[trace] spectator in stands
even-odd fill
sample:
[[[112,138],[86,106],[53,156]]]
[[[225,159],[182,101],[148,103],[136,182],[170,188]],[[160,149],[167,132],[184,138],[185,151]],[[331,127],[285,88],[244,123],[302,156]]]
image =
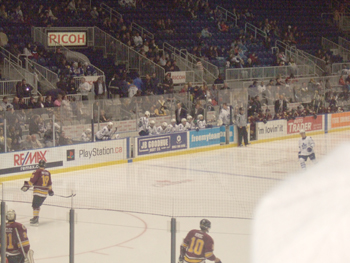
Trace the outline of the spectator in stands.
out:
[[[66,63],[67,59],[66,56],[61,52],[61,48],[59,47],[57,47],[56,51],[53,55],[53,59],[58,66],[61,62],[62,64],[63,59]]]
[[[58,94],[57,98],[54,102],[54,106],[56,107],[60,107],[62,103],[62,99],[63,95],[62,94]]]
[[[202,29],[201,33],[201,37],[204,38],[210,38],[212,35],[209,31],[208,27],[206,27]]]
[[[192,115],[194,119],[197,119],[198,115],[204,115],[204,110],[201,105],[200,102],[197,102],[194,109],[193,110],[191,114],[191,117]]]
[[[160,94],[159,89],[158,91],[159,82],[159,78],[158,80],[157,76],[155,72],[152,74],[151,81],[151,89],[153,92],[153,94]]]
[[[21,79],[23,80],[17,84],[16,87],[16,93],[17,97],[30,97],[31,95],[31,91],[34,89],[28,84],[27,84],[25,79]]]
[[[36,101],[34,97],[30,97],[28,104],[28,109],[34,109],[38,108],[37,102]]]
[[[275,101],[275,113],[282,113],[286,111],[287,109],[287,101],[285,100],[283,95],[281,95],[283,94],[279,95],[279,99]]]
[[[168,75],[167,73],[163,82],[163,90],[162,94],[167,93],[173,93],[174,91],[174,86],[173,81],[171,77],[171,75],[169,72]]]
[[[224,20],[218,23],[218,28],[220,32],[228,32],[230,27],[226,24]]]
[[[88,100],[88,93],[89,93],[91,89],[91,85],[87,82],[85,78],[83,78],[82,77],[81,82],[78,89],[82,95],[82,100]]]
[[[98,99],[105,99],[106,95],[105,97],[107,91],[105,83],[103,79],[103,77],[100,77],[93,83],[95,95],[95,100]]]
[[[79,77],[84,75],[84,73],[82,67],[79,67],[79,66],[78,62],[73,62],[72,67],[70,69],[70,76],[73,77]]]
[[[180,102],[178,103],[177,104],[177,109],[175,111],[175,118],[178,125],[180,124],[182,119],[185,118],[187,118],[187,113],[186,109],[182,108],[182,103]]]
[[[171,71],[171,62],[169,59],[166,63],[165,67],[164,65],[164,70],[166,73],[170,71]]]
[[[135,73],[135,78],[133,79],[133,83],[138,89],[138,90],[142,91],[143,89],[143,82],[140,77],[138,73]]]
[[[52,97],[49,95],[47,96],[46,96],[44,104],[45,109],[46,108],[50,108],[54,107],[54,105],[52,101]]]
[[[16,95],[13,99],[12,106],[14,109],[15,110],[19,110],[20,109],[19,100],[19,99]]]
[[[24,98],[19,98],[19,107],[21,110],[25,110],[29,108],[28,107],[26,103],[25,102]]]
[[[19,50],[18,45],[17,43],[13,43],[13,46],[12,44],[9,51],[15,56],[18,57],[21,55],[21,51]]]
[[[4,20],[7,20],[8,18],[8,14],[6,10],[6,7],[3,3],[0,8],[0,18]]]
[[[95,68],[93,66],[89,65],[89,63],[88,62],[84,62],[83,67],[82,65],[83,71],[85,76],[93,76],[97,74],[95,73],[97,73]]]
[[[77,94],[76,83],[75,78],[70,78],[67,84],[66,89],[66,93],[69,94]]]
[[[67,137],[64,131],[62,131],[59,136],[58,144],[61,146],[67,145],[71,145],[72,143],[71,137],[70,139],[68,136]]]
[[[141,48],[143,44],[143,40],[139,33],[137,31],[135,35],[133,38],[134,45],[136,49],[137,49]]]
[[[96,20],[99,18],[99,14],[96,7],[93,7],[92,11],[90,13],[91,17]]]
[[[39,129],[39,125],[40,119],[39,115],[33,115],[29,123],[29,135],[35,134],[39,134],[40,133]]]
[[[2,100],[0,105],[3,110],[5,111],[9,105],[12,106],[11,103],[8,102],[8,100],[7,96],[4,96]]]
[[[104,110],[102,108],[100,111],[100,117],[99,119],[100,123],[109,122],[111,121],[111,119],[107,117]]]
[[[43,148],[43,146],[40,141],[36,138],[36,135],[32,134],[34,135],[31,135],[31,136],[32,149],[38,149]]]
[[[177,64],[176,60],[174,60],[171,65],[170,70],[171,71],[180,71],[180,69],[177,65]]]
[[[24,47],[23,52],[21,55],[22,57],[26,57],[30,59],[33,58],[33,55],[31,51],[32,48],[30,43],[26,43],[28,44]]]
[[[128,83],[131,83],[128,86],[128,97],[131,98],[135,96],[137,94],[138,90],[138,89],[134,83],[133,84],[130,78],[128,81]]]

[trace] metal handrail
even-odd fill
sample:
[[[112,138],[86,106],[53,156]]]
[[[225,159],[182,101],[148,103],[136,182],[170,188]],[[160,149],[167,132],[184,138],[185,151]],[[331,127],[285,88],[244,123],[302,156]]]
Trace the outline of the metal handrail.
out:
[[[11,53],[11,52],[6,49],[2,47],[0,47],[0,53],[6,57],[12,62],[16,64],[17,64],[22,67],[22,60],[18,57],[17,57]]]
[[[137,31],[142,35],[146,35],[147,38],[154,39],[154,34],[147,30],[141,26],[134,22],[132,22],[132,29]]]
[[[265,38],[265,39],[267,38],[267,34],[266,32],[262,30],[250,23],[245,23],[245,33],[247,33],[247,30],[250,30],[254,32],[254,36],[256,39],[257,34]]]
[[[124,16],[106,4],[105,3],[101,3],[100,5],[100,9],[101,7],[103,11],[104,10],[108,12],[110,16],[110,20],[112,20],[113,16],[115,16],[119,19],[123,17]]]
[[[226,20],[227,22],[227,18],[230,17],[235,21],[235,26],[237,26],[237,21],[238,19],[236,15],[235,14],[220,6],[218,6],[217,5],[216,10],[220,10],[224,12],[226,17],[225,21]]]
[[[49,71],[48,69],[35,62],[30,60],[27,58],[25,58],[26,62],[27,65],[31,65],[31,67],[37,75],[43,79],[47,85],[51,87],[51,89],[56,89],[56,85],[55,87],[50,80],[48,80],[47,76],[44,76],[41,71],[38,70],[37,67],[42,68],[47,71]],[[56,83],[58,79],[58,75],[52,71],[50,72],[56,76]]]
[[[203,78],[204,76],[199,76],[199,73],[197,69],[196,71],[196,64],[199,59],[202,62],[203,70],[204,75],[206,75],[210,78],[214,80],[218,77],[219,73],[217,66],[213,65],[213,64],[198,57],[190,53],[185,49],[181,49],[181,50],[178,49],[166,42],[164,42],[163,45],[163,49],[166,50],[170,50],[170,53],[174,54],[178,54],[178,58],[185,59],[186,59],[186,70],[190,70],[196,72],[197,77]],[[210,69],[209,71],[209,67],[213,70],[211,71]]]

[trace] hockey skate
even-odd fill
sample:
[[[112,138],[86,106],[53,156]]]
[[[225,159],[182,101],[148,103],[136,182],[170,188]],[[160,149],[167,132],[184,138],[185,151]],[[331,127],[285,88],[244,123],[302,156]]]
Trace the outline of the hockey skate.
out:
[[[30,224],[33,225],[38,225],[39,223],[39,218],[40,217],[36,216],[31,219],[30,220]]]

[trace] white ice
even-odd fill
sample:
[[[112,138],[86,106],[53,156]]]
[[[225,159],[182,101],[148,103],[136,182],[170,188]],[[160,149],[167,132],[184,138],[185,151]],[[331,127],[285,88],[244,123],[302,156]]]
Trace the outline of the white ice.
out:
[[[256,144],[240,148],[229,148],[212,151],[151,160],[53,175],[53,187],[56,194],[66,195],[73,191],[77,194],[73,201],[77,218],[75,226],[75,263],[154,262],[170,262],[170,233],[169,229],[171,214],[177,219],[178,229],[176,240],[177,258],[179,253],[178,249],[187,232],[192,229],[198,228],[200,219],[207,216],[212,223],[211,235],[215,243],[215,255],[225,262],[234,262],[245,263],[250,262],[250,227],[253,215],[253,211],[263,194],[292,173],[301,171],[297,157],[299,137],[287,140]],[[17,211],[17,221],[27,225],[28,234],[36,262],[55,263],[69,262],[69,224],[67,220],[71,201],[57,196],[48,197],[41,209],[39,226],[29,226],[29,220],[32,216],[31,193],[23,193],[19,190],[24,180],[5,183],[4,191],[7,207]],[[338,145],[350,138],[350,132],[340,132],[323,135],[312,136],[317,146],[315,150],[318,161],[322,163],[322,158]],[[313,165],[308,160],[307,167]]]

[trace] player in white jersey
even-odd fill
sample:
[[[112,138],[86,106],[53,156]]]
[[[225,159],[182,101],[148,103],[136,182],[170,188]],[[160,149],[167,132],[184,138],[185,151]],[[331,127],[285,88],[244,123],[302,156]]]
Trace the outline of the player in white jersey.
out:
[[[108,140],[112,139],[112,137],[116,131],[117,129],[118,128],[113,129],[113,124],[114,123],[110,122],[108,124],[96,133],[95,137],[96,141]]]
[[[149,123],[150,112],[148,111],[146,111],[144,117],[141,117],[139,120],[138,127],[139,125],[139,135],[142,136],[148,135],[148,131]]]
[[[314,151],[314,148],[315,144],[312,138],[308,136],[306,136],[305,130],[301,129],[299,132],[302,138],[299,141],[299,151],[298,155],[300,163],[302,169],[306,169],[306,165],[305,163],[309,157],[313,163],[316,163],[316,159]]]
[[[206,127],[206,121],[204,120],[204,116],[201,114],[200,114],[196,117],[198,118],[197,121],[197,127],[200,129],[205,129]]]
[[[178,131],[178,125],[176,123],[176,119],[171,119],[171,122],[168,126],[169,133],[179,132]]]
[[[168,124],[165,122],[163,122],[157,129],[157,133],[160,134],[164,134],[169,133],[167,127],[168,129]]]
[[[82,133],[81,137],[81,141],[86,142],[90,142],[91,140],[91,129],[87,129]]]
[[[187,122],[186,118],[182,118],[181,121],[182,122],[178,125],[179,131],[187,131],[191,129],[191,125]]]
[[[151,119],[150,124],[148,128],[148,135],[156,135],[158,134],[157,129],[156,125],[155,127],[155,122],[156,121],[152,120]]]
[[[193,117],[191,115],[187,115],[187,122],[190,126],[191,131],[192,130],[196,129],[196,125],[193,120]]]
[[[229,105],[228,107],[226,103],[223,103],[223,105],[219,115],[218,125],[220,126],[223,125],[229,125],[230,123],[230,110]]]

